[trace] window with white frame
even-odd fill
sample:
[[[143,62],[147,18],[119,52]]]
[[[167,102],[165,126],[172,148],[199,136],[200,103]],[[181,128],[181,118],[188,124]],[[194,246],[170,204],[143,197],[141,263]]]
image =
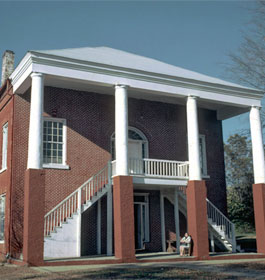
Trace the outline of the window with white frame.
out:
[[[0,195],[0,242],[4,242],[4,234],[5,218],[5,200],[6,196],[4,195]]]
[[[203,176],[207,175],[207,168],[206,151],[206,146],[205,135],[199,135],[199,142],[200,154],[200,158],[201,172]]]
[[[43,127],[43,161],[44,167],[54,166],[65,165],[66,159],[66,122],[64,119],[48,118],[44,118]]]
[[[3,170],[7,169],[7,155],[8,139],[8,123],[7,123],[3,126],[2,133],[2,166],[1,170]]]

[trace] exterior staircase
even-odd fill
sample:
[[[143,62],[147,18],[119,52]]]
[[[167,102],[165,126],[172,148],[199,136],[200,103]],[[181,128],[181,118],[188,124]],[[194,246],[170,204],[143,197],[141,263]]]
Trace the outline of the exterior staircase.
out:
[[[83,184],[44,216],[44,258],[56,258],[77,257],[81,257],[81,217],[83,213],[98,201],[103,196],[107,193],[107,204],[111,205],[108,209],[107,214],[107,254],[112,255],[112,196],[111,194],[112,188],[112,164],[110,161],[104,168],[95,175],[90,178]],[[235,231],[234,224],[217,208],[207,199],[208,228],[212,251],[216,250],[214,244],[228,251],[233,252],[240,251],[240,248],[236,248]],[[186,186],[178,187],[179,209],[187,217]],[[174,203],[174,196],[170,191],[165,195],[173,205]]]
[[[62,258],[66,256],[71,257],[80,257],[81,255],[80,249],[81,235],[81,214],[93,205],[104,195],[109,191],[111,194],[112,183],[111,179],[110,162],[104,168],[95,175],[90,178],[76,190],[45,215],[44,220],[44,258]],[[109,194],[108,199],[112,197]],[[108,215],[112,215],[112,213],[108,213]],[[112,228],[108,230],[112,231]]]
[[[231,252],[241,251],[239,247],[236,244],[235,233],[235,229],[234,225],[215,205],[207,199],[206,200],[207,205],[208,225],[209,236],[211,243],[211,251],[214,252],[215,250],[214,243],[220,248],[225,250]],[[182,213],[187,217],[186,195],[185,192],[186,188],[179,187],[179,208]],[[174,203],[174,198],[172,194],[167,194],[166,196],[173,205]]]

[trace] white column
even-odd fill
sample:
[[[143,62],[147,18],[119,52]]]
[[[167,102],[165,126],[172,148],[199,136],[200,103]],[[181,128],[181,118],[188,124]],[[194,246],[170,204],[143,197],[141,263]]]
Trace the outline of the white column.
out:
[[[200,154],[199,151],[199,136],[198,121],[197,106],[196,97],[192,96],[189,96],[187,100],[187,122],[188,144],[189,166],[189,180],[201,180]]]
[[[97,254],[100,255],[101,253],[101,199],[99,199],[97,203]]]
[[[255,184],[264,183],[265,183],[265,177],[264,156],[264,149],[262,135],[262,130],[260,116],[260,109],[259,107],[255,107],[253,106],[250,111],[250,128],[251,132],[252,148],[253,161],[254,175],[254,180]]]
[[[166,240],[165,225],[165,221],[164,204],[164,196],[162,192],[160,190],[160,208],[161,224],[161,234],[162,250],[164,252],[166,252]]]
[[[43,78],[44,80],[43,74],[39,73],[32,73],[31,76],[32,80],[31,91],[30,117],[29,133],[28,148],[28,158],[27,169],[42,169],[43,157],[42,145],[43,131],[43,113],[44,85]]]
[[[174,199],[175,197],[174,202],[174,207],[175,223],[176,239],[176,245],[177,253],[181,252],[180,251],[180,238],[179,221],[179,211],[178,194],[178,190],[175,190]]]
[[[128,175],[128,106],[127,85],[116,85],[115,88],[115,142],[116,164],[116,175]]]

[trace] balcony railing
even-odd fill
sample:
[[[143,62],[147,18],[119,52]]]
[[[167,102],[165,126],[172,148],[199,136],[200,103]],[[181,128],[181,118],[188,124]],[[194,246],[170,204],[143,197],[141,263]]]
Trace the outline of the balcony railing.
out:
[[[135,158],[129,158],[129,175],[139,176],[150,177],[180,179],[188,179],[189,173],[189,163],[187,162],[166,160],[152,159],[147,158],[143,159]],[[112,161],[112,176],[116,175],[116,161]]]

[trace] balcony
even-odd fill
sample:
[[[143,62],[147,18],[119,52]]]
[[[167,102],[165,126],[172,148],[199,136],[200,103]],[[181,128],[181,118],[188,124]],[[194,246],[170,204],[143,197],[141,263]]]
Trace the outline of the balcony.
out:
[[[144,159],[136,158],[129,158],[129,175],[140,177],[144,177],[162,179],[171,179],[184,180],[188,180],[189,174],[189,165],[188,161],[177,161],[165,160],[145,158]],[[115,159],[112,163],[112,176],[116,176],[116,162]]]

